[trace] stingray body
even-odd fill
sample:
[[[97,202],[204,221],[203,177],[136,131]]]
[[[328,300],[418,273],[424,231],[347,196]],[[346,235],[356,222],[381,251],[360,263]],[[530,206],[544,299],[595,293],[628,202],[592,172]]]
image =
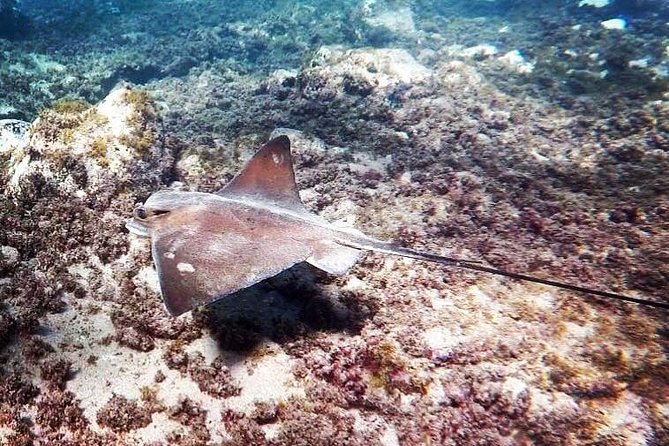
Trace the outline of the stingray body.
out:
[[[296,187],[288,137],[282,136],[271,141],[260,149],[233,180],[216,194],[165,190],[154,193],[136,212],[127,226],[132,233],[151,238],[152,256],[158,273],[161,292],[168,311],[174,315],[179,315],[201,304],[206,304],[272,276],[298,263],[306,261],[332,274],[343,274],[353,266],[363,249],[392,250],[393,246],[368,237],[352,228],[336,228],[325,220],[308,211],[301,201]]]
[[[293,170],[289,139],[284,135],[270,141],[259,150],[231,182],[215,194],[166,190],[153,193],[144,204],[136,209],[133,218],[126,226],[133,233],[151,238],[152,254],[158,275],[161,292],[168,311],[176,316],[273,276],[304,260],[332,274],[345,274],[355,263],[363,250],[373,250],[536,282],[602,297],[606,297],[667,308],[664,304],[495,269],[482,265],[476,261],[446,257],[416,251],[372,238],[354,229],[337,227],[307,210],[299,198]]]

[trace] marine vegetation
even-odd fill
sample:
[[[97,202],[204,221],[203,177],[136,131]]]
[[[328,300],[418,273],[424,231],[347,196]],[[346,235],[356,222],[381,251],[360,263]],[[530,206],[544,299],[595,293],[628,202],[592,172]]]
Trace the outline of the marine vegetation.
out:
[[[242,445],[275,446],[662,445],[669,444],[669,320],[664,310],[619,301],[484,272],[490,268],[666,304],[669,291],[669,109],[666,1],[388,0],[225,0],[21,0],[21,11],[30,17],[31,33],[0,42],[0,445]],[[253,261],[224,266],[233,272],[269,264],[288,269],[228,295],[207,289],[189,303],[178,280],[203,271],[212,249],[195,242],[219,205],[238,211],[236,225],[269,236],[267,246],[286,239],[267,232],[267,221],[292,228],[282,251],[234,254]],[[275,186],[250,195],[244,167],[254,164],[255,149],[273,141],[284,148],[288,137],[291,151],[266,149],[295,170],[294,181],[283,182],[299,212],[300,234],[284,201],[276,210]],[[420,253],[466,260],[468,268],[366,249],[371,239]],[[352,254],[347,262],[301,261],[319,243]],[[170,230],[191,257],[170,266]],[[172,298],[186,310],[176,318],[164,306]],[[130,235],[125,225],[134,214],[134,229],[150,237]],[[209,205],[180,206],[195,196]],[[247,271],[255,280],[268,271]],[[211,269],[225,277],[220,261]]]

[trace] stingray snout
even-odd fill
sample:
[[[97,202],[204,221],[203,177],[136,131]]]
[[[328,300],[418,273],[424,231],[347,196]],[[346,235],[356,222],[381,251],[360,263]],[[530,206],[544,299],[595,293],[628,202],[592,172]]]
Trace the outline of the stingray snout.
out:
[[[131,233],[141,237],[150,237],[150,232],[149,228],[145,225],[138,221],[133,218],[133,219],[127,221],[125,225],[126,229]]]

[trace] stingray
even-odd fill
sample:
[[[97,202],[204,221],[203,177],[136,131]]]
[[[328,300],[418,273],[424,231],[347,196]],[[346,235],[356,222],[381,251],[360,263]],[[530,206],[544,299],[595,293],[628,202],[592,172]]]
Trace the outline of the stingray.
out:
[[[300,199],[296,185],[288,136],[279,136],[261,147],[232,180],[217,193],[210,193],[162,190],[151,195],[143,205],[136,207],[133,217],[126,225],[131,232],[151,239],[151,249],[163,300],[170,315],[177,316],[260,282],[304,261],[331,274],[340,275],[347,273],[365,250],[396,255],[528,281],[565,289],[586,295],[608,298],[669,309],[669,304],[579,286],[489,267],[476,260],[447,257],[418,251],[370,237],[353,228],[334,225],[308,210]]]

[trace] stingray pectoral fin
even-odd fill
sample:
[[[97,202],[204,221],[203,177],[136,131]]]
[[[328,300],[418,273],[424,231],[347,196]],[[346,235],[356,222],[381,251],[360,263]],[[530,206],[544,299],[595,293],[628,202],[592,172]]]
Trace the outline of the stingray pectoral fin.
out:
[[[313,253],[310,257],[306,259],[308,263],[333,275],[342,275],[348,272],[358,260],[361,254],[360,249],[342,245],[330,240],[323,240],[313,245]]]
[[[158,275],[161,292],[166,308],[174,317],[189,311],[198,306],[210,303],[277,274],[299,262],[306,260],[311,254],[311,250],[307,245],[300,243],[287,243],[280,238],[250,239],[236,233],[220,233],[201,230],[187,235],[183,231],[161,232],[154,235],[152,242],[152,252]]]

